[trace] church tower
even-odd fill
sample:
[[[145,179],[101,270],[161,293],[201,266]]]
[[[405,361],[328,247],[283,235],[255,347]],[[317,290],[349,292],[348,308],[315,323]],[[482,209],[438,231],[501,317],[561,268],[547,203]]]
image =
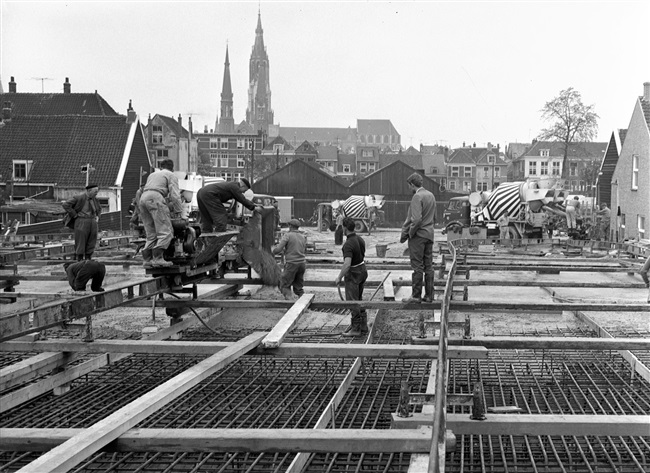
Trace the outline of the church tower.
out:
[[[233,110],[233,96],[231,82],[228,46],[226,49],[226,56],[224,68],[223,85],[221,95],[220,120],[218,119],[214,130],[218,133],[234,133],[235,129],[234,125]]]
[[[265,133],[268,133],[269,125],[273,125],[273,111],[271,105],[271,96],[269,76],[269,63],[263,38],[263,31],[261,23],[261,12],[258,12],[258,21],[256,31],[256,37],[249,63],[249,78],[248,107],[246,113],[246,122],[252,126],[255,132],[261,130]]]

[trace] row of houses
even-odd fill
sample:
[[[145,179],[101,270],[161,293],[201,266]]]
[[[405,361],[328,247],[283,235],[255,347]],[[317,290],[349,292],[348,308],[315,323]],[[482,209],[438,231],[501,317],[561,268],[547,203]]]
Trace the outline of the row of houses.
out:
[[[2,93],[3,117],[0,123],[0,185],[5,201],[2,210],[4,223],[15,218],[26,225],[54,219],[51,210],[19,208],[19,201],[32,200],[59,202],[82,190],[89,179],[101,186],[99,197],[106,213],[116,215],[110,222],[112,229],[127,228],[128,207],[143,176],[162,159],[174,159],[177,170],[216,175],[229,180],[253,176],[254,187],[264,186],[264,192],[282,195],[314,193],[314,186],[304,187],[311,178],[337,182],[336,192],[326,198],[324,194],[297,198],[309,202],[298,217],[309,218],[310,207],[318,200],[342,197],[365,186],[364,192],[392,196],[397,205],[403,190],[392,189],[389,183],[397,178],[393,166],[399,165],[422,173],[441,203],[456,195],[493,189],[502,182],[562,175],[564,148],[556,142],[510,143],[503,152],[498,145],[464,145],[455,149],[425,145],[395,152],[377,142],[399,143],[399,138],[385,138],[396,131],[392,126],[384,127],[389,134],[378,140],[376,134],[347,129],[346,147],[336,134],[317,134],[318,129],[288,129],[286,138],[281,127],[270,128],[280,134],[271,139],[264,133],[242,128],[232,133],[194,132],[190,116],[185,129],[182,120],[155,114],[142,124],[130,103],[125,115],[117,112],[97,93],[72,93],[67,77],[61,94],[18,93],[12,76],[8,93]],[[638,97],[628,129],[615,131],[609,143],[573,143],[568,151],[568,188],[571,192],[592,195],[595,189],[598,202],[609,203],[613,209],[612,225],[619,239],[648,237],[647,228],[650,210],[649,129],[650,86],[646,82],[643,96]],[[302,176],[296,188],[287,187],[282,173],[295,173],[295,162],[304,164],[313,177]],[[304,137],[318,137],[321,141],[310,141]],[[356,123],[368,127],[371,123]]]

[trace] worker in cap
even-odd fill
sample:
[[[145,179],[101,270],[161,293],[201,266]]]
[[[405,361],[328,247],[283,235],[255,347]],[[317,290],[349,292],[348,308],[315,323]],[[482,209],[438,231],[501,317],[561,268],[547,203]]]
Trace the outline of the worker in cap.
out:
[[[250,210],[262,209],[261,205],[253,203],[244,196],[244,192],[252,188],[250,183],[245,177],[237,181],[223,181],[211,183],[198,190],[197,197],[197,201],[200,214],[201,231],[208,233],[214,232],[224,232],[227,228],[227,211],[223,203],[233,199],[240,203]]]
[[[433,242],[434,238],[434,221],[436,202],[434,195],[423,187],[423,177],[417,173],[413,173],[407,179],[407,183],[413,195],[408,211],[406,219],[402,227],[400,242],[408,241],[411,267],[413,271],[412,276],[412,296],[402,300],[408,303],[431,302],[434,298]],[[426,292],[423,300],[422,295],[423,284]]]
[[[146,243],[142,252],[145,267],[159,267],[172,266],[172,262],[164,260],[164,252],[169,246],[173,237],[171,218],[180,218],[182,213],[182,206],[177,175],[173,174],[174,164],[171,159],[166,159],[160,162],[160,169],[149,175],[139,202],[140,214],[146,233]]]
[[[62,205],[66,213],[64,220],[64,225],[74,230],[75,248],[76,260],[91,259],[96,246],[98,230],[98,223],[101,212],[101,207],[96,197],[99,191],[98,184],[90,184],[85,187],[85,192],[74,196],[70,199],[62,203]]]
[[[288,221],[289,231],[284,233],[277,245],[271,250],[274,255],[284,254],[285,263],[284,268],[280,278],[279,288],[285,299],[289,300],[293,299],[291,292],[292,288],[294,294],[299,297],[304,294],[304,276],[306,269],[306,260],[305,256],[306,246],[306,237],[298,231],[302,223],[295,218]]]

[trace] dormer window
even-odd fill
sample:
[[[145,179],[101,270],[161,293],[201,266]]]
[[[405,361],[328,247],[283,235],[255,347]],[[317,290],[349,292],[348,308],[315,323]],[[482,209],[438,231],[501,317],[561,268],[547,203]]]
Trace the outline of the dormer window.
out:
[[[284,151],[284,144],[274,144],[273,147],[273,151]]]
[[[496,159],[495,155],[489,155],[488,154],[487,159],[488,164],[495,164],[495,159]]]
[[[550,150],[548,149],[541,149],[540,152],[540,157],[549,157],[550,155]]]
[[[28,181],[30,176],[33,165],[33,160],[13,160],[13,181]]]

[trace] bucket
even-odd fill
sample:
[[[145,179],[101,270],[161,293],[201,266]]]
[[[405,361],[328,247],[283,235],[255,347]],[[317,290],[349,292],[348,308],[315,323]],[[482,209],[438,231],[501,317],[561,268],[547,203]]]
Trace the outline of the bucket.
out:
[[[388,245],[376,245],[376,252],[378,257],[384,257],[386,256],[387,248]]]

